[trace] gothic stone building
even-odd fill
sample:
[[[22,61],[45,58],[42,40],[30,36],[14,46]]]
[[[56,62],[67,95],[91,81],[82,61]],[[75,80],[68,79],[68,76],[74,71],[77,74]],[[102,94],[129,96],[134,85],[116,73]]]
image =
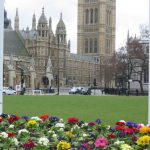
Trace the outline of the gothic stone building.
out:
[[[83,85],[86,86],[92,85],[94,80],[96,76],[98,65],[95,58],[90,56],[84,56],[70,53],[70,41],[67,42],[66,37],[66,28],[64,22],[62,18],[62,14],[60,15],[60,19],[57,25],[56,32],[54,35],[51,27],[52,25],[52,21],[50,17],[49,24],[44,13],[44,7],[41,14],[37,24],[35,15],[33,15],[32,22],[32,27],[31,31],[27,26],[26,30],[19,30],[19,20],[18,9],[16,12],[14,27],[14,31],[11,26],[11,21],[7,17],[6,10],[4,15],[5,19],[4,24],[5,28],[4,33],[4,86],[10,86],[15,87],[16,85],[21,84],[22,78],[23,78],[25,86],[28,88],[45,88],[44,78],[48,79],[46,84],[46,87],[54,86],[53,87],[57,86],[58,82],[58,76],[59,80],[60,87],[66,87]]]
[[[14,30],[11,26],[11,21],[7,17],[7,13],[4,14],[5,18],[4,27],[5,25],[4,38],[4,86],[14,86],[21,83],[23,77],[25,86],[29,88],[41,88],[45,87],[45,81],[47,86],[48,87],[52,86],[54,87],[58,85],[58,78],[60,87],[81,86],[92,86],[95,80],[98,86],[104,86],[104,83],[102,84],[100,76],[101,72],[102,62],[104,56],[111,56],[115,49],[115,0],[78,0],[78,45],[77,54],[70,53],[70,41],[67,41],[67,34],[66,27],[61,14],[59,21],[57,25],[55,34],[52,30],[52,19],[47,20],[43,9],[40,17],[37,23],[35,14],[33,15],[32,20],[32,27],[30,30],[27,26],[26,30],[20,30],[19,25],[19,17],[18,10],[16,10],[16,13],[14,25]]]

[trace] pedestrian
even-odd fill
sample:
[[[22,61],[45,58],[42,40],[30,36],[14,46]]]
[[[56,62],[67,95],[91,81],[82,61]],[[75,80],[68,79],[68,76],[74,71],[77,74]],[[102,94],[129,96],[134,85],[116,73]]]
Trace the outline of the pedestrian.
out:
[[[138,89],[136,89],[136,96],[138,96],[139,92],[138,94]]]

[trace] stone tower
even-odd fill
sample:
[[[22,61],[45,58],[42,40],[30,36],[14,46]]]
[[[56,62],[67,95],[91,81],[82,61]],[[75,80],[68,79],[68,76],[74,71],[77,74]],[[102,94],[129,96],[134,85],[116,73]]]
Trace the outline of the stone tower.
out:
[[[115,50],[115,30],[116,24],[115,26],[116,8],[116,0],[78,0],[78,48],[77,50],[78,54],[92,56],[100,57],[103,56],[111,56],[111,55]]]
[[[57,55],[58,61],[58,68],[57,68],[59,73],[58,74],[60,81],[59,80],[60,84],[60,85],[64,86],[65,82],[64,81],[66,78],[66,50],[67,46],[66,37],[66,27],[62,18],[62,14],[61,12],[60,17],[59,22],[58,22],[56,30],[56,36],[55,34],[56,40],[56,42],[58,46],[58,55],[57,53],[58,57]]]
[[[18,11],[18,7],[16,10],[16,13],[14,25],[14,30],[19,31],[19,20]]]

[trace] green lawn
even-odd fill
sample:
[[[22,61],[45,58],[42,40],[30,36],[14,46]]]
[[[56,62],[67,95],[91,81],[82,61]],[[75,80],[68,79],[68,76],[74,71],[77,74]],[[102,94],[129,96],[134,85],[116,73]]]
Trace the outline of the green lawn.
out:
[[[122,119],[126,121],[132,120],[141,123],[147,123],[147,114],[148,108],[147,110],[148,102],[148,97],[134,96],[4,96],[3,104],[4,102],[3,110],[5,113],[12,114],[16,114],[20,116],[24,115],[31,116],[36,116],[40,115],[47,114],[64,118],[66,121],[68,117],[73,117],[73,116],[85,121],[94,121],[98,118],[99,118],[105,123],[113,125],[118,120]]]

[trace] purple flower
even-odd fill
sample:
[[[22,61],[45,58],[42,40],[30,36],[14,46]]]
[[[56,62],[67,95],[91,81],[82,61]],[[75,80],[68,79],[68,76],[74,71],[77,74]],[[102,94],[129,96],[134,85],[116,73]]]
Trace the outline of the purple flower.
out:
[[[130,127],[128,128],[134,128],[132,127],[137,128],[138,124],[137,126],[137,123],[130,121],[129,120],[126,124],[126,126]]]
[[[121,137],[125,137],[126,135],[124,131],[122,131],[118,133],[118,136]]]
[[[98,118],[95,122],[98,124],[101,124],[101,120],[99,119]]]
[[[80,150],[91,150],[92,148],[90,144],[88,143],[83,143],[80,148]]]
[[[52,122],[58,122],[59,120],[59,118],[54,116],[52,116],[48,119]]]
[[[2,118],[7,118],[9,116],[7,114],[3,113],[0,115]]]
[[[23,119],[27,121],[29,120],[29,117],[27,116],[22,116],[22,120]]]

